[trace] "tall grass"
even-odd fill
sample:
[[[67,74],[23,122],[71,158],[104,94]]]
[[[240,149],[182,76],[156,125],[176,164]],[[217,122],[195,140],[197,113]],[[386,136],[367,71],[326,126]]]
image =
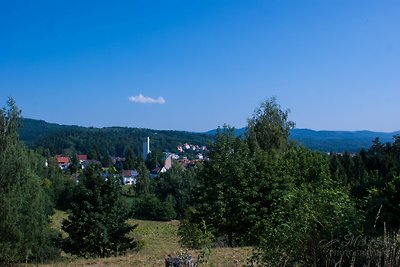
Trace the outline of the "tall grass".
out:
[[[370,238],[365,236],[363,237],[356,237],[349,235],[340,240],[333,240],[325,246],[326,258],[326,266],[345,267],[349,266],[354,267],[362,266],[369,267],[396,267],[400,266],[400,232],[388,232],[385,227],[383,235],[378,237]]]
[[[57,266],[61,267],[68,266],[107,266],[111,267],[122,266],[136,266],[140,267],[165,266],[164,260],[167,255],[178,256],[184,253],[192,255],[195,261],[201,252],[200,250],[184,250],[179,243],[178,231],[179,221],[160,222],[154,221],[130,220],[129,223],[138,224],[138,227],[130,235],[138,241],[142,245],[142,249],[136,252],[128,253],[124,256],[105,258],[86,259],[78,258],[63,253],[59,260],[47,264],[37,265],[27,265],[31,267],[36,266],[46,267]],[[210,263],[204,266],[228,267],[233,266],[244,266],[246,263],[246,258],[251,255],[251,248],[218,248],[212,249]],[[52,225],[56,230],[61,230],[61,221],[67,217],[66,212],[57,211],[52,219]]]

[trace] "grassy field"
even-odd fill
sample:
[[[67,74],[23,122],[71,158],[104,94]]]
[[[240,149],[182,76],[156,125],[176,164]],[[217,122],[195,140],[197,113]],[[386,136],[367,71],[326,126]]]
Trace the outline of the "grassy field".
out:
[[[168,254],[173,255],[178,255],[186,250],[179,245],[179,239],[177,234],[179,223],[178,221],[162,222],[135,220],[129,222],[133,224],[138,224],[138,227],[130,234],[143,244],[143,248],[138,252],[134,253],[129,253],[124,256],[101,259],[79,259],[63,254],[59,261],[48,264],[38,265],[41,266],[116,266],[164,266],[164,259]],[[216,248],[211,250],[211,262],[206,266],[242,266],[246,263],[246,259],[251,253],[251,248]],[[68,216],[65,213],[57,211],[53,218],[52,224],[55,229],[60,229],[62,220]],[[192,255],[195,260],[200,251],[187,251]],[[65,232],[62,237],[66,237]]]

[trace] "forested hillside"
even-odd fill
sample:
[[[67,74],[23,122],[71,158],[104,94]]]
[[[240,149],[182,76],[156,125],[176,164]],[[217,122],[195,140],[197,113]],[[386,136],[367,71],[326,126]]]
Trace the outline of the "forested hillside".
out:
[[[307,129],[299,129],[298,128],[290,130],[290,139],[310,149],[325,152],[335,152],[337,153],[346,152],[356,153],[362,149],[366,149],[370,147],[374,139],[378,137],[384,143],[393,142],[393,136],[400,134],[400,131],[388,133],[384,132],[362,131],[318,131]],[[247,128],[235,129],[235,136],[244,136]],[[216,135],[216,130],[206,132],[211,135]]]
[[[62,125],[46,122],[42,120],[27,119],[23,119],[20,131],[20,139],[32,148],[42,147],[50,149],[50,154],[64,153],[68,154],[73,151],[75,151],[86,154],[99,154],[103,156],[109,155],[114,156],[124,156],[128,148],[132,148],[134,152],[137,156],[141,154],[142,141],[144,137],[150,136],[152,148],[167,151],[175,151],[176,147],[184,142],[201,145],[208,145],[214,141],[216,130],[212,130],[205,133],[199,133],[180,131],[172,131],[145,129],[141,128],[113,127],[99,128]],[[379,137],[381,142],[385,143],[393,141],[393,136],[400,133],[400,132],[386,133],[382,132],[362,131],[316,131],[308,129],[292,129],[290,132],[290,139],[310,149],[325,152],[334,152],[338,153],[345,152],[355,153],[363,149],[369,148],[376,137]],[[242,136],[246,133],[246,128],[235,129],[235,136]]]
[[[141,155],[143,138],[149,136],[151,140],[151,149],[157,149],[171,152],[175,151],[177,146],[185,143],[189,143],[199,145],[207,145],[215,139],[211,135],[180,131],[156,130],[138,128],[118,127],[97,128],[60,125],[39,120],[27,119],[23,119],[20,131],[20,139],[30,147],[35,148],[41,147],[49,149],[50,154],[54,155],[63,153],[68,154],[75,152],[92,155],[92,158],[99,158],[106,155],[113,156],[124,156],[129,147],[132,149],[136,156]]]

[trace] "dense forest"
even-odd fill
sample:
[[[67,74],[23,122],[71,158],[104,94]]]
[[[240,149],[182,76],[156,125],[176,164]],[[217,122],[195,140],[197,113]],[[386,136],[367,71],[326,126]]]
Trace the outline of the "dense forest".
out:
[[[393,136],[392,142],[383,142],[377,137],[368,148],[355,153],[328,154],[308,149],[288,138],[295,124],[288,119],[289,114],[272,97],[260,105],[249,118],[246,134],[238,138],[235,129],[227,126],[218,129],[208,155],[209,160],[186,167],[176,164],[168,171],[152,178],[149,169],[140,157],[135,157],[133,164],[140,175],[134,185],[124,186],[120,183],[120,174],[114,166],[104,169],[97,165],[73,171],[80,175],[79,183],[70,179],[71,173],[61,171],[50,155],[42,152],[56,148],[46,147],[46,137],[40,137],[37,142],[44,142],[33,150],[25,147],[18,138],[20,112],[11,99],[0,114],[0,206],[0,263],[37,262],[60,258],[61,251],[81,257],[108,257],[139,249],[135,240],[127,239],[126,232],[135,231],[136,226],[126,224],[128,218],[159,220],[180,219],[179,235],[183,246],[201,249],[204,257],[216,246],[236,247],[247,246],[253,247],[253,255],[247,262],[251,266],[400,266],[399,228],[400,224],[400,135]],[[129,131],[125,128],[83,129],[77,127],[59,141],[70,140],[60,147],[90,153],[83,145],[94,140],[107,140],[103,146],[116,147],[111,136],[120,131]],[[65,210],[70,215],[63,223],[63,228],[68,234],[67,239],[49,227],[49,220],[54,208]],[[54,132],[54,137],[69,131]],[[56,141],[50,139],[49,146]],[[48,166],[44,164],[47,156]]]
[[[154,130],[148,129],[121,127],[95,128],[91,128],[53,124],[42,121],[29,119],[22,119],[22,126],[19,131],[21,140],[25,142],[30,148],[45,148],[52,155],[60,154],[71,155],[74,153],[88,154],[92,159],[99,159],[108,156],[116,156],[121,157],[125,156],[129,149],[133,149],[135,156],[142,155],[142,145],[144,137],[150,137],[152,149],[172,152],[176,151],[177,146],[187,143],[205,146],[213,142],[214,138],[210,135],[180,131]]]
[[[144,137],[151,136],[151,144],[152,148],[159,150],[172,152],[176,151],[177,146],[186,143],[201,145],[207,145],[215,141],[216,130],[212,130],[205,133],[199,133],[180,131],[169,131],[122,127],[91,128],[76,126],[61,125],[47,122],[40,120],[26,119],[22,119],[22,126],[19,130],[20,138],[27,146],[31,148],[44,147],[49,148],[49,153],[54,154],[64,154],[68,155],[74,152],[93,155],[98,154],[98,158],[105,157],[106,155],[123,157],[129,148],[132,148],[136,156],[141,154],[142,141]],[[363,149],[368,149],[372,141],[378,136],[383,143],[392,142],[392,137],[400,132],[387,133],[366,131],[358,131],[354,132],[342,131],[317,131],[306,129],[291,129],[289,138],[297,143],[313,150],[324,152],[328,152],[341,153],[346,151],[350,153],[356,153]],[[234,129],[235,136],[245,136],[247,128]]]

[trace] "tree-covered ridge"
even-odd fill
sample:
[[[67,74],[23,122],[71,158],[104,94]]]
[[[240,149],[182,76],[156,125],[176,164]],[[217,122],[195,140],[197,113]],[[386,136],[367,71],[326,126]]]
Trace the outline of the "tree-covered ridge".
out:
[[[119,127],[113,127],[99,128],[62,125],[46,122],[42,120],[26,119],[22,119],[22,126],[19,131],[20,139],[30,147],[34,148],[39,146],[50,147],[54,153],[62,153],[66,150],[76,150],[87,155],[91,149],[101,148],[101,154],[115,156],[124,156],[128,147],[134,147],[134,152],[137,156],[141,154],[142,138],[150,136],[152,140],[152,147],[163,150],[175,151],[177,146],[186,142],[199,145],[207,145],[215,140],[214,136],[217,130],[212,130],[205,133],[197,133],[181,131],[156,130],[139,128]],[[384,143],[393,141],[393,136],[400,133],[400,131],[390,133],[367,131],[318,131],[307,129],[301,129],[295,128],[290,130],[290,139],[311,149],[324,152],[346,152],[356,153],[362,149],[366,149],[370,147],[372,141],[377,137]],[[245,136],[248,127],[235,129],[235,136]],[[79,138],[75,137],[79,134]]]
[[[383,143],[392,142],[394,141],[394,136],[400,134],[400,131],[385,133],[387,132],[359,131],[315,131],[307,129],[293,129],[291,132],[290,138],[303,145],[311,149],[324,152],[332,152],[339,153],[346,152],[356,153],[363,149],[368,149],[375,138],[379,138]]]
[[[290,131],[290,139],[310,149],[323,152],[330,152],[339,153],[346,152],[356,153],[363,149],[368,149],[374,139],[378,137],[384,143],[389,142],[393,142],[393,136],[400,134],[400,131],[390,132],[358,131],[319,131],[308,129],[295,128]],[[248,127],[243,128],[235,129],[234,132],[236,136],[245,136]],[[207,131],[207,134],[214,135],[216,134],[216,130]]]
[[[54,123],[50,123],[43,120],[39,120],[26,118],[21,118],[20,120],[21,124],[19,130],[18,130],[21,142],[22,141],[30,147],[33,147],[37,141],[51,134],[59,132],[64,130],[71,129],[78,129],[83,128],[78,126],[72,126],[62,125]]]
[[[52,155],[59,154],[70,154],[77,152],[90,155],[94,158],[99,159],[105,156],[125,156],[128,149],[132,148],[135,155],[137,156],[141,155],[143,138],[150,136],[151,141],[151,148],[166,151],[176,152],[177,146],[186,143],[201,145],[207,145],[215,139],[209,135],[182,131],[162,130],[155,130],[138,128],[118,127],[113,127],[101,128],[70,126],[51,124],[41,121],[29,119],[24,119],[22,127],[20,131],[21,140],[33,148],[41,147],[49,149]]]

